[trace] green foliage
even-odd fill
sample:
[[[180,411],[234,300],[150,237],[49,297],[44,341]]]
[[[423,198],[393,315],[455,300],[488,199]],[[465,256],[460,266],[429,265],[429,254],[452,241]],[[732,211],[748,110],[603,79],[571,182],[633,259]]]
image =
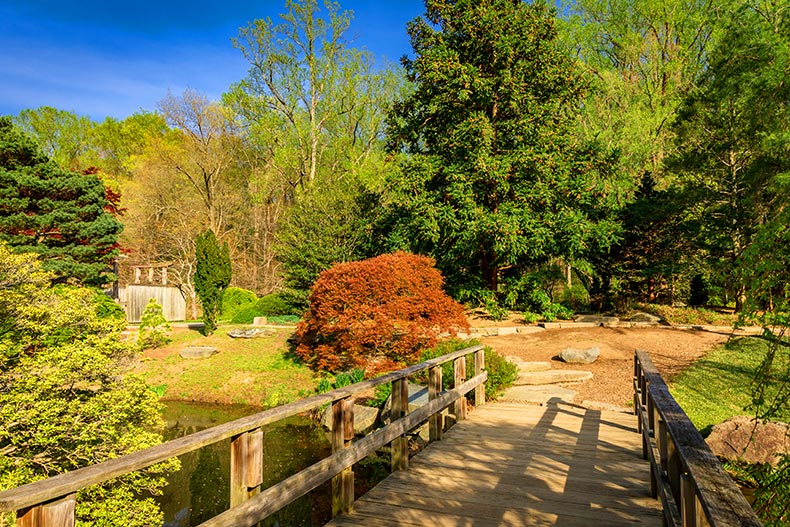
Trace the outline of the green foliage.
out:
[[[784,456],[777,467],[766,464],[726,463],[725,467],[741,485],[754,490],[754,501],[752,505],[765,527],[785,527],[790,520],[790,456]]]
[[[486,400],[494,400],[518,378],[518,367],[507,360],[490,347],[485,347],[485,368],[488,373],[488,378],[485,388],[485,394]],[[479,341],[471,340],[450,339],[440,343],[433,347],[422,352],[420,361],[424,361],[479,344]],[[442,365],[442,377],[443,389],[452,388],[454,376],[453,362]],[[467,359],[466,379],[474,376],[474,361],[470,355]],[[423,378],[424,382],[428,380]]]
[[[0,239],[17,252],[31,252],[41,255],[44,269],[54,271],[56,282],[101,286],[112,279],[107,270],[118,253],[117,238],[123,227],[106,209],[108,205],[105,186],[95,174],[70,172],[62,169],[43,155],[33,141],[13,126],[8,118],[0,117],[0,212]]]
[[[222,292],[221,319],[226,320],[234,319],[237,313],[243,309],[251,307],[255,304],[258,299],[256,294],[252,291],[236,287],[228,287]]]
[[[554,15],[544,2],[529,3],[498,0],[445,2],[428,0],[425,17],[414,20],[407,26],[416,57],[404,61],[408,79],[417,85],[414,93],[394,106],[387,133],[390,149],[399,156],[399,172],[388,181],[388,198],[393,220],[391,243],[434,257],[454,295],[483,290],[506,296],[510,278],[518,278],[534,266],[559,255],[571,261],[584,259],[593,248],[608,248],[617,237],[612,188],[612,158],[596,144],[584,144],[573,137],[573,115],[579,109],[584,79],[557,39]]]
[[[370,399],[367,400],[365,404],[368,406],[376,408],[382,407],[390,397],[392,392],[392,383],[384,383],[386,384],[379,385],[374,388],[374,396]]]
[[[299,308],[294,305],[294,295],[287,293],[273,293],[257,299],[254,305],[245,307],[239,310],[233,317],[232,322],[236,324],[251,324],[255,317],[267,317],[267,321],[274,324],[276,320],[287,323],[294,323],[299,319],[295,315],[300,312]]]
[[[169,336],[170,330],[170,326],[163,315],[162,306],[152,297],[147,304],[141,318],[141,322],[138,328],[137,345],[140,349],[153,348],[157,348],[168,344],[171,340]]]
[[[194,276],[195,289],[200,299],[203,310],[204,334],[209,335],[214,332],[220,314],[222,294],[225,288],[229,285],[231,278],[231,266],[227,242],[220,246],[213,231],[209,229],[197,236],[195,248],[196,268]]]
[[[412,362],[418,357],[421,350],[436,343],[441,333],[455,333],[459,328],[468,328],[462,306],[451,299],[442,290],[443,279],[429,258],[405,253],[395,253],[361,261],[337,265],[322,273],[312,289],[310,297],[310,308],[298,326],[296,334],[300,342],[295,352],[314,370],[338,371],[353,368],[363,368],[369,374],[395,368],[399,365]]]
[[[139,378],[127,374],[122,365],[129,364],[135,351],[119,337],[126,323],[107,313],[106,306],[94,290],[71,287],[48,288],[44,284],[50,275],[42,271],[32,255],[16,255],[0,244],[0,312],[14,314],[14,321],[4,321],[0,335],[0,409],[0,489],[6,489],[129,453],[161,442],[162,423],[157,398]],[[78,492],[77,521],[83,524],[142,527],[161,520],[161,514],[152,498],[141,497],[156,492],[164,486],[163,475],[177,465],[175,460]],[[21,294],[25,298],[24,309],[13,310]]]

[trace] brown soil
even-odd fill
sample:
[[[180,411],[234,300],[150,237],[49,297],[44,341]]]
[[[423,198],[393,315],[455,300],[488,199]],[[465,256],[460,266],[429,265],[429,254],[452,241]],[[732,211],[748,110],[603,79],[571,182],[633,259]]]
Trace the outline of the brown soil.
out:
[[[600,402],[621,407],[632,405],[633,391],[632,385],[634,350],[639,349],[647,351],[665,379],[669,379],[713,347],[726,341],[730,332],[717,332],[664,328],[617,328],[589,327],[587,328],[553,329],[532,333],[490,337],[484,337],[481,341],[504,356],[516,356],[527,361],[549,361],[554,369],[573,369],[590,371],[595,376],[590,380],[568,386],[578,392],[574,403]],[[555,358],[564,349],[569,347],[579,349],[588,348],[596,345],[601,351],[599,358],[591,365],[567,364]]]

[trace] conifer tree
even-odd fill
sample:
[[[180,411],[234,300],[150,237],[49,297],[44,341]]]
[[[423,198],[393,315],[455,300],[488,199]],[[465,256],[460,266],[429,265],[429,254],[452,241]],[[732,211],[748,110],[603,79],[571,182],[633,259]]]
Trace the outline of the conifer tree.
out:
[[[28,252],[40,254],[43,269],[55,272],[54,282],[100,286],[111,280],[107,273],[118,250],[117,238],[123,228],[122,224],[107,211],[106,189],[96,174],[79,174],[62,169],[44,155],[33,140],[15,128],[8,118],[0,117],[0,239],[16,252]]]
[[[231,278],[231,264],[229,256],[229,249],[227,243],[220,245],[213,231],[209,229],[203,233],[199,234],[196,239],[196,271],[194,277],[195,288],[203,309],[204,334],[208,335],[214,332],[221,309],[222,292],[229,285]]]

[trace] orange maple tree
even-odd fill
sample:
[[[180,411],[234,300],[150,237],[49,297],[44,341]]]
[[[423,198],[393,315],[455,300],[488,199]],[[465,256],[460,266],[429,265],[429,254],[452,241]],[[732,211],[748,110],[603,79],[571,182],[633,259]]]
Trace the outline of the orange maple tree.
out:
[[[443,278],[430,258],[402,252],[396,252],[361,261],[338,264],[322,273],[310,291],[310,307],[297,328],[298,346],[295,353],[313,369],[333,372],[362,367],[368,375],[418,361],[422,349],[434,346],[442,335],[456,335],[458,330],[469,328],[462,306],[443,292]]]

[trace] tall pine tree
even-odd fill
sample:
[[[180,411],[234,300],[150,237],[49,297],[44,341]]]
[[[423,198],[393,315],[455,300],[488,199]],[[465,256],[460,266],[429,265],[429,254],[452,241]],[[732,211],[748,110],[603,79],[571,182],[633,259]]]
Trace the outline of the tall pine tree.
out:
[[[118,252],[117,238],[124,226],[107,211],[106,188],[95,174],[80,174],[64,170],[42,153],[34,141],[14,127],[9,118],[0,117],[0,239],[17,252],[31,252],[41,255],[42,266],[56,274],[55,281],[100,286],[112,278],[106,274]]]
[[[610,219],[613,206],[609,192],[610,162],[595,146],[576,144],[572,135],[572,119],[579,106],[584,86],[579,72],[558,43],[553,11],[540,0],[530,4],[512,0],[427,0],[425,16],[410,22],[408,29],[416,58],[404,61],[408,79],[416,85],[414,93],[394,107],[388,131],[389,147],[401,156],[399,175],[390,181],[391,208],[398,217],[392,236],[395,245],[433,256],[456,296],[463,300],[489,298],[514,299],[526,273],[536,265],[560,256],[570,262],[582,261],[590,248],[609,245],[616,234],[616,226]]]

